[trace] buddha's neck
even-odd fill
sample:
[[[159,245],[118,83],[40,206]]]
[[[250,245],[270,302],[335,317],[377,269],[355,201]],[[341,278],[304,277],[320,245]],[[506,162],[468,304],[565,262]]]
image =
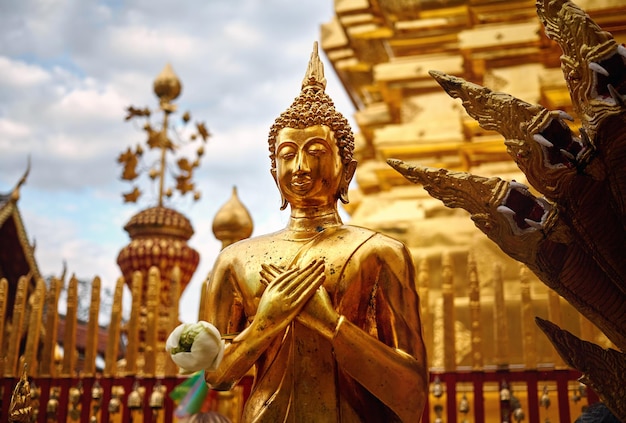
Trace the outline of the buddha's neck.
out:
[[[331,207],[321,208],[312,208],[292,209],[288,225],[286,229],[296,238],[309,238],[326,229],[333,227],[341,226],[343,223],[337,211],[336,207]]]

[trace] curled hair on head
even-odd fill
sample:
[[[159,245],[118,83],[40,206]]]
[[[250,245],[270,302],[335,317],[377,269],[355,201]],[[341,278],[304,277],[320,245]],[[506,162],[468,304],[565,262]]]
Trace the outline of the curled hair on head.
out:
[[[272,172],[276,169],[275,147],[277,134],[284,128],[301,129],[317,125],[324,125],[333,131],[343,164],[346,165],[352,161],[354,148],[354,136],[346,118],[334,108],[334,104],[330,98],[324,91],[316,89],[305,89],[294,101],[291,106],[276,119],[270,130],[268,139]]]
[[[276,138],[280,130],[285,128],[302,129],[317,125],[325,125],[333,131],[343,164],[347,165],[352,161],[354,148],[354,137],[350,126],[346,118],[335,109],[333,102],[325,92],[326,82],[323,64],[319,58],[317,41],[315,42],[309,63],[302,84],[301,92],[289,108],[276,119],[270,130],[268,139],[272,172],[276,171],[276,159],[275,150]]]

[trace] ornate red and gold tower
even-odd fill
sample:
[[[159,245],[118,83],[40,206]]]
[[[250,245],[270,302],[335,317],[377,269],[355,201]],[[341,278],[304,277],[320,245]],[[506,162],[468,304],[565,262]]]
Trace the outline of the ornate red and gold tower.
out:
[[[146,120],[143,129],[146,134],[145,153],[141,144],[120,154],[118,162],[123,165],[122,180],[135,181],[145,168],[150,179],[158,184],[157,206],[147,208],[134,215],[124,227],[132,240],[119,253],[117,261],[126,283],[136,297],[132,302],[140,307],[138,350],[140,357],[145,345],[149,307],[156,307],[156,320],[159,345],[164,342],[173,322],[178,320],[177,312],[180,296],[192,277],[199,262],[199,254],[187,244],[194,232],[191,222],[181,213],[164,205],[164,201],[176,196],[182,197],[190,193],[196,201],[201,197],[192,180],[193,172],[199,165],[200,158],[204,153],[204,147],[209,135],[204,123],[196,123],[194,129],[182,128],[172,131],[170,120],[177,107],[172,101],[179,96],[182,88],[180,81],[168,64],[154,82],[154,92],[159,99],[159,110],[163,114],[162,122],[154,128],[149,120],[153,112],[147,108],[142,109],[128,106],[126,120],[137,119]],[[189,145],[200,142],[195,152],[195,158],[174,157],[175,166],[168,166],[168,158],[181,150],[190,151]],[[160,277],[157,292],[149,292],[149,275],[152,268],[158,269]],[[130,192],[123,194],[124,202],[136,202],[142,193],[135,183]],[[141,288],[133,290],[133,279],[138,271],[141,275]],[[186,126],[191,119],[189,111],[182,115],[181,126]],[[177,286],[171,285],[176,267],[180,271]],[[171,174],[174,183],[173,187],[166,187]],[[189,135],[187,141],[180,140],[180,133]],[[169,137],[170,130],[175,134],[175,140]],[[149,153],[155,155],[155,159],[148,160]]]
[[[196,270],[199,260],[199,253],[187,244],[194,232],[193,228],[189,220],[182,214],[172,209],[161,206],[157,206],[142,210],[131,218],[124,228],[130,236],[131,242],[120,251],[117,262],[129,287],[134,272],[140,271],[146,280],[150,268],[155,266],[159,269],[162,280],[161,287],[161,301],[163,306],[168,307],[172,306],[168,282],[175,267],[179,267],[181,274],[181,281],[180,292],[184,290]],[[146,298],[147,283],[142,285],[142,298]]]

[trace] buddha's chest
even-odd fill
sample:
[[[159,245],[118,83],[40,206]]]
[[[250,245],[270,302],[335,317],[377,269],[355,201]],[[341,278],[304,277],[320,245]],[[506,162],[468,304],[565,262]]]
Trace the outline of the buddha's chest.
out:
[[[332,304],[338,312],[346,308],[347,315],[361,314],[361,301],[368,301],[376,280],[376,266],[363,266],[372,261],[367,242],[372,233],[364,230],[345,229],[327,233],[310,241],[294,241],[277,238],[264,241],[262,250],[252,246],[240,255],[235,273],[238,277],[237,283],[245,313],[249,318],[255,315],[258,304],[268,284],[273,280],[273,276],[268,277],[267,272],[263,272],[263,265],[278,268],[278,272],[295,267],[303,269],[313,261],[324,261],[325,280],[323,286],[329,294]]]

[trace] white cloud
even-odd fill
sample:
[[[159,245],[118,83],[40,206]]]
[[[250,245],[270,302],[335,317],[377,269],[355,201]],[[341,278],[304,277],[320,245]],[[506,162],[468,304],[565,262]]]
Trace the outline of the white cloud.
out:
[[[161,31],[157,28],[153,27],[139,26],[132,26],[130,27],[117,27],[111,28],[103,42],[103,46],[112,52],[116,52],[120,57],[131,58],[135,61],[139,61],[148,58],[158,58],[167,57],[174,61],[180,61],[188,59],[197,50],[198,46],[194,37],[187,34],[182,34],[172,31]]]
[[[101,88],[93,87],[95,81],[86,80],[85,85],[92,87],[77,89],[70,92],[61,98],[60,101],[52,106],[50,112],[51,117],[56,120],[67,121],[78,120],[76,121],[93,120],[110,120],[111,122],[118,121],[123,114],[123,110],[128,103],[128,100],[110,86]]]
[[[184,297],[184,319],[195,320],[199,286],[208,273],[221,245],[212,235],[212,220],[219,207],[229,199],[233,184],[238,187],[240,200],[248,207],[255,223],[255,235],[277,230],[286,223],[286,212],[279,212],[279,196],[269,173],[267,134],[272,123],[298,93],[314,40],[319,39],[319,25],[331,19],[333,0],[237,0],[188,1],[175,3],[163,0],[132,0],[121,2],[88,2],[80,0],[24,0],[2,3],[0,17],[0,193],[11,188],[24,171],[29,154],[33,167],[19,203],[30,238],[37,238],[37,257],[43,274],[59,273],[66,259],[70,270],[86,280],[98,275],[109,285],[119,276],[116,260],[119,250],[130,240],[121,227],[140,209],[155,204],[122,205],[121,193],[129,187],[118,180],[121,169],[115,160],[120,152],[145,139],[139,124],[123,122],[127,105],[156,109],[158,102],[152,91],[152,82],[168,61],[182,80],[184,90],[177,102],[181,111],[190,109],[194,121],[204,121],[214,136],[208,142],[195,181],[202,192],[202,199],[192,206],[187,198],[173,205],[190,218],[196,231],[189,244],[200,252],[201,263]],[[352,110],[338,82],[327,65],[328,92],[348,118]]]
[[[237,20],[230,22],[224,26],[223,35],[233,43],[238,43],[249,48],[261,45],[265,42],[262,32],[261,34],[256,28],[252,28],[245,22]]]
[[[0,55],[0,86],[15,86],[20,88],[29,87],[36,85],[40,85],[49,82],[51,78],[50,74],[39,66],[28,64],[19,60],[14,60]]]
[[[14,121],[8,119],[0,118],[0,140],[7,140],[4,142],[14,142],[21,138],[27,137],[32,133],[30,127],[22,123]]]

